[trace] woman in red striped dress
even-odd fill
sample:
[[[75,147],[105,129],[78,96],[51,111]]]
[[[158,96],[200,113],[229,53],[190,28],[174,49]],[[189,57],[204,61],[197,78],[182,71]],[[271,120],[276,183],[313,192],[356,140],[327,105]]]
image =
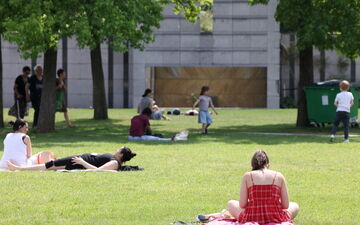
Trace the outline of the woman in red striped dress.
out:
[[[257,150],[254,155],[251,162],[252,166],[252,171],[245,173],[242,180],[240,191],[240,201],[232,200],[228,202],[228,209],[230,214],[240,222],[256,222],[261,225],[272,222],[278,223],[285,222],[292,222],[291,220],[296,216],[299,210],[298,204],[294,202],[289,202],[288,192],[284,176],[280,173],[275,171],[269,170],[269,159],[265,151],[261,150]]]

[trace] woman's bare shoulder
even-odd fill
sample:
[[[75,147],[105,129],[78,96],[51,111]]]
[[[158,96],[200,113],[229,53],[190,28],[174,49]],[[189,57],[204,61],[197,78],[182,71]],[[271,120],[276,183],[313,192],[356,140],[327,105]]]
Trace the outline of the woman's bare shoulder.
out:
[[[277,180],[281,182],[285,180],[285,179],[284,175],[280,172],[276,171],[272,171],[276,176],[276,180]]]

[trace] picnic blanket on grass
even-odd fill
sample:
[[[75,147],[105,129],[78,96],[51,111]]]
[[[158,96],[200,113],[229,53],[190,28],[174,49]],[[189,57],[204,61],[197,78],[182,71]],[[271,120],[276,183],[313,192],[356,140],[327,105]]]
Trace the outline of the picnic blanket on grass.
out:
[[[251,222],[241,223],[233,219],[226,219],[222,218],[220,219],[216,219],[208,223],[205,224],[208,225],[260,225],[256,222]],[[264,225],[294,225],[294,224],[289,222],[275,223],[271,222],[273,223],[268,223]]]
[[[70,170],[62,169],[60,170],[56,170],[56,172],[117,172],[119,171],[109,170],[104,170],[88,169],[80,169]],[[144,168],[141,168],[137,166],[129,166],[125,165],[127,166],[121,166],[119,170],[120,171],[135,171],[144,170]]]

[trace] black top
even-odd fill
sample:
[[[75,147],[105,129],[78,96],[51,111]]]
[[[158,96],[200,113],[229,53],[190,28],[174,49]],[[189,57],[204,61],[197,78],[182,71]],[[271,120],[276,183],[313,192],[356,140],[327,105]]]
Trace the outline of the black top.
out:
[[[103,165],[112,160],[116,160],[114,156],[114,155],[108,153],[104,154],[96,154],[92,153],[94,154],[84,154],[80,156],[83,160],[94,166],[99,167],[103,166]]]
[[[17,86],[18,93],[24,97],[25,97],[26,92],[25,91],[25,84],[26,86],[27,81],[24,82],[22,75],[20,75],[16,78],[15,83]]]
[[[37,75],[32,75],[29,80],[28,82],[30,83],[30,97],[33,98],[40,98],[42,93],[43,84],[43,80],[38,80],[36,76]]]

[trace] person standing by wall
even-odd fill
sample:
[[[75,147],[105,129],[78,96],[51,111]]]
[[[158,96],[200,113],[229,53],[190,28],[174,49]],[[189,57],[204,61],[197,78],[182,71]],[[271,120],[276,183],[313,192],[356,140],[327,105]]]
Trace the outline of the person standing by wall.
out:
[[[43,69],[41,65],[36,65],[34,68],[35,74],[30,77],[29,81],[26,85],[26,89],[27,101],[31,100],[32,106],[34,110],[33,128],[36,128],[37,126],[38,119],[40,107],[41,97],[43,85]]]
[[[25,89],[27,82],[28,84],[29,76],[31,70],[29,66],[24,66],[22,70],[22,74],[21,74],[16,78],[14,86],[14,94],[15,100],[16,110],[19,110],[19,112],[17,112],[17,117],[23,119],[27,111],[27,106],[26,91]]]
[[[66,121],[67,125],[68,128],[72,128],[74,127],[71,122],[68,115],[68,111],[65,99],[66,86],[65,84],[66,72],[62,69],[58,69],[57,74],[58,78],[56,80],[56,102],[55,104],[56,108],[56,112],[62,112],[64,113],[64,117]]]

